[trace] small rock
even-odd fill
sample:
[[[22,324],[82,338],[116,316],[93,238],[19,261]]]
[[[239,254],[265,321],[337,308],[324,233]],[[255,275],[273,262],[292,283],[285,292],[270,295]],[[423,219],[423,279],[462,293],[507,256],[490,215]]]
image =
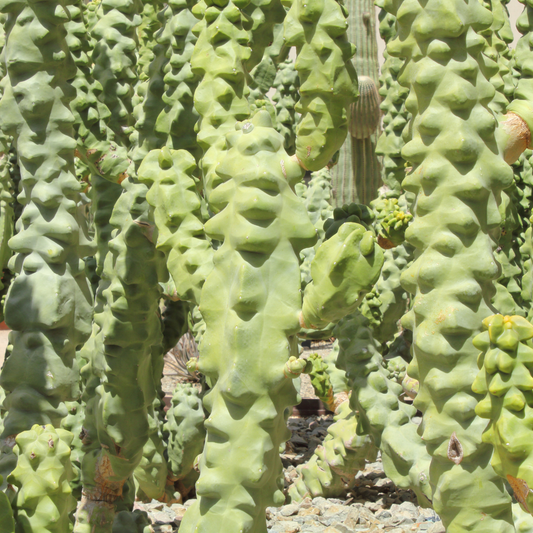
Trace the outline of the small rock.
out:
[[[183,504],[186,509],[196,502],[196,499],[194,498],[188,500]]]
[[[380,510],[381,510],[382,506],[376,502],[368,501],[366,501],[364,505],[367,508],[371,511],[375,513]]]
[[[317,497],[312,500],[313,505],[319,508],[323,513],[328,507],[329,509],[330,503],[325,498],[321,497]]]
[[[150,512],[150,517],[152,521],[152,524],[156,522],[161,524],[165,524],[173,522],[175,518],[164,512],[158,511],[154,511]]]
[[[328,526],[324,531],[324,533],[340,533],[342,532],[338,529],[332,526]],[[343,531],[342,533],[344,533]],[[349,533],[351,533],[350,531]]]
[[[375,515],[378,520],[383,521],[391,519],[393,515],[392,515],[391,511],[384,509],[382,510],[377,512],[376,515]]]
[[[433,509],[429,508],[420,508],[419,511],[419,520],[423,520],[427,521],[436,522],[440,520],[437,514]]]
[[[300,508],[303,509],[309,508],[312,506],[312,502],[311,498],[307,497],[305,498],[304,498],[300,504]]]
[[[300,526],[297,522],[291,521],[283,521],[276,523],[273,527],[273,532],[280,533],[297,533],[301,531]]]
[[[280,513],[282,516],[287,517],[297,514],[299,510],[299,506],[295,504],[290,504],[282,507]]]
[[[300,508],[300,509],[298,513],[299,516],[319,516],[321,515],[321,511],[318,507],[310,506],[311,507],[304,508]]]
[[[445,528],[441,521],[437,522],[436,522],[433,524],[431,526],[427,531],[427,533],[445,533]]]
[[[327,527],[325,531],[327,531],[331,529],[340,533],[352,533],[355,531],[351,528],[349,528],[345,525],[339,522],[333,522],[331,526]]]

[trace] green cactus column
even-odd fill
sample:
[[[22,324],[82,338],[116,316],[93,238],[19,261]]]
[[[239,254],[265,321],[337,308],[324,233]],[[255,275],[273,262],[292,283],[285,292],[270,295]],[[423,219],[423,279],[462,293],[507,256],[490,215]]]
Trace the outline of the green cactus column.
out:
[[[403,317],[403,325],[413,330],[413,362],[408,370],[409,375],[421,382],[415,405],[425,414],[419,432],[431,456],[430,479],[434,509],[441,517],[449,533],[467,532],[514,531],[509,494],[490,465],[491,448],[482,442],[481,435],[486,424],[474,412],[478,399],[470,388],[477,369],[476,362],[477,352],[472,343],[483,319],[491,313],[491,299],[494,293],[493,281],[500,273],[492,251],[500,219],[498,204],[500,191],[512,184],[512,171],[495,148],[496,119],[487,107],[494,95],[494,89],[484,76],[498,68],[480,55],[486,40],[475,32],[488,29],[492,23],[492,14],[476,1],[448,0],[428,3],[387,1],[385,7],[398,18],[399,36],[387,46],[389,53],[408,60],[398,80],[411,89],[405,106],[412,115],[412,140],[405,145],[401,154],[414,165],[402,184],[405,189],[417,194],[413,221],[406,233],[406,240],[417,248],[415,260],[402,276],[402,285],[414,296],[412,310]]]
[[[207,327],[201,342],[198,369],[215,384],[203,400],[209,415],[205,423],[207,438],[200,464],[200,478],[196,485],[198,500],[188,510],[180,527],[181,533],[236,533],[266,533],[265,510],[268,505],[281,505],[285,500],[278,450],[280,443],[287,439],[286,419],[288,408],[296,402],[296,391],[291,379],[284,375],[285,363],[297,350],[296,334],[299,328],[298,315],[301,307],[299,251],[313,243],[316,231],[291,188],[303,176],[303,171],[284,151],[281,136],[272,128],[268,112],[260,111],[251,121],[239,124],[238,129],[227,137],[229,151],[216,170],[219,185],[210,196],[210,203],[220,212],[206,223],[206,233],[223,243],[215,253],[213,270],[203,288],[200,305]]]
[[[301,83],[299,90],[300,98],[295,108],[302,116],[297,128],[296,151],[295,155],[301,166],[307,170],[316,171],[331,163],[335,154],[344,142],[348,129],[349,111],[358,94],[356,72],[350,60],[355,52],[355,47],[347,40],[346,31],[348,14],[344,6],[335,0],[294,0],[285,20],[284,31],[285,45],[296,46],[298,55],[295,64]]]
[[[14,186],[11,176],[10,149],[12,142],[11,138],[0,130],[0,273],[1,277],[0,282],[0,320],[3,320],[3,302],[9,286],[10,274],[8,273],[7,264],[12,254],[8,241],[12,237],[14,230],[14,211],[13,207],[16,201],[14,197],[15,193]],[[7,18],[4,14],[0,14],[0,50],[3,50],[5,43],[5,25]],[[4,78],[6,71],[4,62],[0,60],[0,79]],[[3,93],[3,88],[0,84],[0,99]]]
[[[247,97],[249,93],[247,82],[248,75],[244,65],[249,60],[251,51],[249,47],[251,20],[240,10],[248,4],[248,0],[240,0],[236,2],[223,0],[219,5],[196,4],[193,14],[202,20],[193,28],[198,37],[191,59],[192,72],[202,77],[194,94],[194,106],[200,117],[197,127],[197,141],[204,152],[201,162],[201,168],[206,198],[209,200],[211,192],[220,183],[214,170],[223,157],[226,149],[226,134],[232,132],[236,121],[247,119],[250,113]],[[214,206],[209,207],[216,213]]]
[[[86,386],[87,406],[83,439],[85,454],[82,462],[83,496],[77,514],[76,533],[110,532],[115,512],[121,508],[126,483],[142,459],[144,446],[153,430],[147,417],[158,392],[157,359],[161,341],[161,328],[158,305],[161,292],[159,281],[165,279],[166,271],[161,253],[156,251],[151,239],[154,228],[146,198],[147,187],[128,178],[122,183],[124,191],[114,208],[110,223],[117,227],[110,242],[98,291],[92,335],[80,354],[89,361],[88,368],[92,377]]]
[[[110,112],[110,116],[107,123],[113,132],[115,142],[122,147],[129,148],[130,144],[129,137],[133,130],[134,123],[133,110],[133,102],[134,88],[138,79],[137,66],[137,52],[138,43],[137,28],[141,22],[140,12],[142,5],[140,0],[102,0],[96,9],[96,21],[91,30],[91,35],[95,39],[95,43],[92,59],[94,63],[93,76],[101,85],[103,90],[99,99],[107,106]]]
[[[533,336],[533,327],[524,317],[495,315],[487,318],[483,321],[484,331],[473,340],[475,345],[480,351],[478,364],[480,371],[471,387],[476,393],[486,395],[476,408],[477,415],[490,420],[482,440],[494,446],[494,454],[491,461],[497,473],[510,484],[517,501],[529,512],[533,502],[529,488],[533,483],[532,469],[531,465],[533,452],[530,439],[532,420],[531,412],[533,380],[530,368],[533,361],[533,351],[530,340]]]
[[[74,77],[76,69],[67,48],[65,24],[69,19],[69,14],[60,2],[17,2],[5,1],[0,4],[1,11],[9,14],[8,36],[4,51],[7,68],[4,93],[0,102],[0,126],[4,132],[13,135],[18,157],[22,190],[17,199],[24,205],[18,234],[9,241],[15,255],[9,264],[17,276],[10,289],[5,308],[5,320],[12,329],[13,350],[2,370],[0,385],[9,392],[3,406],[9,411],[4,421],[3,439],[31,428],[33,424],[51,424],[57,427],[67,413],[64,402],[79,397],[79,371],[75,357],[76,351],[89,335],[92,310],[92,294],[85,275],[83,257],[92,255],[93,249],[86,233],[86,222],[78,209],[81,187],[74,173],[74,152],[76,147],[72,126],[74,118],[68,107],[74,93],[68,80]]]
[[[72,530],[70,514],[76,507],[76,501],[72,496],[70,484],[72,473],[70,461],[70,445],[73,434],[62,429],[56,429],[50,425],[34,425],[30,430],[20,433],[16,440],[17,444],[16,451],[18,458],[17,466],[7,480],[19,489],[12,503],[17,533],[63,533]]]

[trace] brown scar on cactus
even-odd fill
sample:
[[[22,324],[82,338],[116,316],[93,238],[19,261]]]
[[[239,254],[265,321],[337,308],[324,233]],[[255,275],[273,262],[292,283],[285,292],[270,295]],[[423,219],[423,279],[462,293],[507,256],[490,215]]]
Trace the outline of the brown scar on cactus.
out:
[[[462,446],[460,442],[457,437],[455,432],[453,432],[450,438],[447,455],[449,459],[457,465],[461,463],[463,459],[463,451]]]
[[[510,164],[514,163],[527,148],[531,148],[531,133],[527,124],[520,116],[512,112],[509,112],[503,116],[500,125],[502,131],[506,137],[502,147],[503,151],[503,156],[506,163]]]
[[[512,488],[515,499],[522,505],[527,512],[531,514],[531,512],[527,504],[527,498],[530,492],[532,492],[528,485],[526,481],[518,478],[516,478],[510,475],[506,475],[507,480]]]

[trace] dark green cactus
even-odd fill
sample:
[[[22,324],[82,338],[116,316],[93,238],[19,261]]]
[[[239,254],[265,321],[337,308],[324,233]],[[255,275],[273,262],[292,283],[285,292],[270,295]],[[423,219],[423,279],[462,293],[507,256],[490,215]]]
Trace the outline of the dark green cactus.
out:
[[[199,477],[198,471],[195,467],[195,463],[204,446],[206,431],[204,427],[205,414],[202,405],[202,400],[198,388],[190,384],[184,384],[178,383],[174,391],[171,402],[171,406],[167,414],[167,421],[165,428],[169,435],[168,440],[168,466],[171,473],[171,478],[176,488],[185,499]]]
[[[95,23],[91,30],[92,35],[96,41],[92,57],[94,63],[93,76],[101,85],[103,89],[99,99],[107,106],[110,112],[108,123],[114,134],[114,140],[118,145],[129,148],[130,144],[129,137],[134,127],[133,104],[132,100],[134,93],[134,89],[138,79],[136,50],[138,45],[137,28],[141,22],[140,12],[141,8],[141,0],[102,0],[95,11],[96,19]]]
[[[159,363],[159,378],[162,366],[156,359],[160,357],[157,348],[161,341],[161,330],[158,307],[160,292],[159,280],[165,275],[164,260],[151,241],[153,222],[149,216],[149,207],[145,198],[147,190],[146,186],[128,179],[123,182],[124,191],[114,209],[111,222],[118,229],[110,243],[98,292],[99,299],[95,313],[92,336],[81,352],[89,362],[90,371],[97,381],[85,389],[88,394],[84,442],[86,453],[81,464],[84,490],[75,531],[111,531],[115,509],[120,503],[124,485],[142,459],[143,448],[152,432],[147,414],[160,387],[154,381]]]
[[[10,247],[15,253],[9,265],[18,274],[11,286],[5,308],[5,318],[12,330],[13,351],[3,367],[0,382],[8,394],[3,407],[10,410],[4,421],[3,438],[31,428],[33,424],[52,424],[57,427],[67,412],[64,402],[79,397],[79,373],[75,356],[77,350],[88,336],[92,311],[92,294],[85,275],[83,257],[91,255],[93,250],[87,235],[86,223],[79,208],[81,187],[74,173],[74,152],[76,147],[72,126],[74,119],[68,107],[74,91],[68,81],[76,72],[65,41],[65,22],[69,20],[68,11],[58,2],[36,3],[0,2],[1,11],[9,14],[8,37],[3,53],[7,60],[7,75],[3,82],[5,88],[0,105],[0,126],[4,132],[13,135],[21,174],[21,192],[17,198],[24,206],[17,235],[10,240]]]

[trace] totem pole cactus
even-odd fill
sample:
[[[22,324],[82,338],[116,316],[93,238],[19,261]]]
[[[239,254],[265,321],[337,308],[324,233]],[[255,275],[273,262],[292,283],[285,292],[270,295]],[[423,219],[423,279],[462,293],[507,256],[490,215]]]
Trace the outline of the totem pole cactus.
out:
[[[3,53],[6,60],[7,74],[3,81],[4,93],[0,102],[2,131],[13,136],[21,175],[21,192],[17,198],[24,206],[17,235],[10,240],[10,247],[15,253],[9,267],[17,273],[5,305],[5,318],[12,330],[13,350],[2,370],[0,384],[8,392],[3,408],[8,410],[1,439],[10,446],[15,443],[13,437],[37,424],[52,424],[57,428],[67,412],[64,402],[76,399],[79,395],[79,372],[75,352],[89,336],[92,310],[92,293],[85,275],[83,257],[92,255],[93,249],[87,235],[86,221],[78,207],[82,187],[75,176],[74,159],[73,116],[68,107],[74,93],[69,81],[76,71],[67,47],[65,25],[70,15],[59,2],[6,2],[0,4],[1,12],[9,14],[8,35]],[[7,473],[13,468],[9,457],[4,456],[7,462],[2,469]]]
[[[303,172],[297,163],[291,160],[282,147],[283,138],[272,128],[269,114],[262,110],[249,122],[241,123],[238,130],[226,138],[229,149],[225,158],[216,168],[218,187],[210,194],[210,203],[219,213],[205,224],[207,235],[222,242],[214,257],[214,268],[203,286],[200,307],[206,322],[206,331],[202,339],[198,367],[215,385],[203,399],[209,415],[205,423],[207,438],[200,464],[200,477],[196,486],[198,500],[187,512],[180,527],[185,532],[265,532],[264,514],[267,506],[283,504],[281,468],[278,452],[279,444],[287,439],[286,419],[288,407],[296,402],[296,391],[291,379],[285,376],[284,367],[290,355],[297,353],[296,334],[299,328],[298,314],[301,307],[299,251],[315,241],[315,230],[291,187],[302,178]],[[267,226],[257,225],[258,220],[270,222]]]
[[[518,316],[493,315],[483,321],[484,331],[474,338],[474,346],[482,351],[479,355],[478,364],[480,371],[471,388],[478,394],[484,394],[485,398],[476,406],[476,413],[481,417],[491,420],[483,435],[483,441],[492,444],[494,452],[491,462],[496,472],[511,485],[517,501],[529,512],[533,501],[529,488],[533,483],[531,464],[532,451],[530,442],[531,420],[531,412],[533,380],[530,369],[533,358],[533,349],[529,341],[533,336],[533,327],[525,318]]]
[[[76,506],[76,501],[72,496],[72,490],[69,483],[72,477],[70,461],[70,444],[73,436],[70,432],[48,425],[42,426],[34,425],[32,429],[19,434],[16,439],[17,444],[15,451],[18,457],[17,465],[7,480],[19,489],[15,496],[13,503],[16,531],[22,533],[32,533],[38,531],[45,533],[62,533],[71,529],[70,515]]]
[[[496,530],[503,532],[513,531],[510,498],[489,463],[492,450],[480,441],[485,423],[475,415],[476,397],[471,391],[476,355],[472,340],[479,330],[482,319],[491,314],[490,303],[499,269],[493,255],[493,231],[501,221],[498,206],[499,192],[512,183],[512,171],[503,159],[519,136],[517,129],[499,127],[500,151],[494,151],[496,119],[487,107],[494,94],[494,88],[484,77],[499,67],[481,54],[485,39],[476,32],[488,29],[492,23],[492,15],[477,2],[450,1],[425,4],[390,0],[384,5],[398,20],[399,36],[388,45],[389,54],[407,59],[399,81],[411,89],[406,102],[408,111],[413,115],[412,136],[401,154],[414,165],[402,184],[405,189],[417,194],[414,218],[406,233],[406,240],[417,248],[417,258],[402,275],[403,286],[414,295],[413,308],[403,319],[403,324],[413,331],[413,361],[408,370],[409,375],[419,381],[420,388],[414,404],[425,414],[419,431],[431,456],[430,478],[433,506],[450,533]]]
[[[343,5],[333,0],[294,0],[285,20],[284,38],[287,46],[296,46],[298,55],[295,64],[300,80],[300,99],[296,105],[296,109],[302,116],[297,128],[296,156],[300,164],[306,169],[316,171],[327,165],[344,142],[348,129],[349,109],[358,94],[355,69],[349,59],[355,54],[355,47],[346,39],[347,13]]]

